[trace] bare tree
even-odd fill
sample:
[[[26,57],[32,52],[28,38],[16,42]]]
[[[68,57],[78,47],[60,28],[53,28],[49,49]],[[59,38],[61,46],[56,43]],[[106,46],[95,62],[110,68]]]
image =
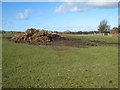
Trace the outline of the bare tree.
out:
[[[110,30],[110,26],[106,24],[108,23],[106,19],[105,19],[101,21],[98,27],[98,31],[101,33],[105,33],[106,31]]]

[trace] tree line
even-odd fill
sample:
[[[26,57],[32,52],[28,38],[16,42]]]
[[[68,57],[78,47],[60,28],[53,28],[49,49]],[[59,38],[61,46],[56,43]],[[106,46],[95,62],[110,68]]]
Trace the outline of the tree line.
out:
[[[116,34],[120,33],[120,24],[118,27],[114,27],[111,29],[110,30],[110,25],[108,25],[108,21],[105,19],[99,22],[101,23],[98,25],[98,30],[96,31],[79,31],[75,32],[68,30],[64,31],[65,34],[96,34],[101,33],[105,35],[109,34],[107,33],[112,34]]]

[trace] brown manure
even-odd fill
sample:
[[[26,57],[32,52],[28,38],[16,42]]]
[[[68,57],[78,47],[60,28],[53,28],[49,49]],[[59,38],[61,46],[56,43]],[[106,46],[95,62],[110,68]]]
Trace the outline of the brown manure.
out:
[[[26,31],[13,36],[13,37],[10,38],[10,40],[17,42],[18,42],[24,43],[33,44],[43,45],[52,44],[50,43],[56,40],[62,39],[64,38],[59,35],[55,33],[50,32],[50,31],[45,30],[41,30],[32,28],[31,29],[27,29]]]

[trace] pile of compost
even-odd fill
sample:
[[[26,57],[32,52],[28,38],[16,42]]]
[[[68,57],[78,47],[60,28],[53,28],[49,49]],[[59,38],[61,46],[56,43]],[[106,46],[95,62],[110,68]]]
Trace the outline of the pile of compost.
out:
[[[24,32],[19,33],[16,35],[13,36],[13,38],[12,36],[10,40],[17,42],[24,43],[32,44],[43,45],[51,44],[52,41],[53,43],[53,41],[62,39],[65,38],[55,33],[50,32],[50,31],[45,30],[41,30],[32,28],[30,29],[28,29]]]

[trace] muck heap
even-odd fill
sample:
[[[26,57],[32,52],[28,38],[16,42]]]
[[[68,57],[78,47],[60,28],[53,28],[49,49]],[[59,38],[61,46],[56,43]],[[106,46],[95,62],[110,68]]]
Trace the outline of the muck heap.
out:
[[[10,40],[17,42],[23,43],[34,44],[41,45],[45,45],[49,44],[54,41],[57,40],[64,38],[59,35],[55,33],[53,33],[47,30],[42,30],[31,28],[32,29],[28,29],[24,32],[19,33],[10,38]]]

